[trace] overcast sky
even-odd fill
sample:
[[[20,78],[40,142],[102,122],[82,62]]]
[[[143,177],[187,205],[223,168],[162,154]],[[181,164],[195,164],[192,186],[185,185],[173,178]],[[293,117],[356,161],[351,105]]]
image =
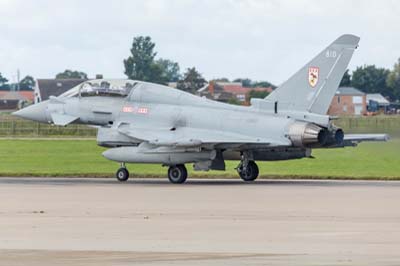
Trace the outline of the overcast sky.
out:
[[[281,83],[316,54],[341,34],[352,33],[361,37],[360,45],[351,62],[350,69],[362,64],[374,64],[380,67],[391,68],[400,55],[400,1],[396,0],[379,1],[347,0],[340,1],[290,0],[145,0],[114,1],[88,0],[83,1],[73,0],[64,1],[44,0],[27,1],[17,0],[0,0],[0,72],[12,81],[18,67],[22,76],[29,74],[37,78],[51,78],[67,68],[87,72],[91,78],[99,72],[108,78],[124,78],[122,60],[128,56],[133,36],[150,35],[156,44],[157,56],[177,61],[183,69],[194,66],[208,79],[220,77],[234,78],[239,77],[248,77],[255,80],[267,80],[277,84]]]

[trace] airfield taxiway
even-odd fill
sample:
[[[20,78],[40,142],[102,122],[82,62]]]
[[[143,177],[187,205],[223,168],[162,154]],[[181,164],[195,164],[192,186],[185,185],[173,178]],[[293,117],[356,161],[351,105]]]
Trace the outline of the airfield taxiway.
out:
[[[59,265],[286,265],[400,265],[400,182],[354,181],[324,181],[262,180],[249,184],[236,180],[190,180],[184,185],[172,185],[167,180],[151,179],[131,180],[123,184],[111,179],[13,178],[0,178],[0,265],[32,265],[36,266]]]

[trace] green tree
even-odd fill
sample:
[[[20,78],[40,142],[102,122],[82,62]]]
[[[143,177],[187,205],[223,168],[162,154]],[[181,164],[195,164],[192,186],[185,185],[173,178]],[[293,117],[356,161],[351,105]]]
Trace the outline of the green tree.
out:
[[[351,86],[361,90],[366,93],[381,93],[382,95],[392,97],[391,92],[387,87],[386,82],[388,75],[390,71],[386,69],[382,68],[378,68],[374,65],[364,65],[364,66],[356,68],[352,75],[351,80]]]
[[[8,80],[7,78],[6,80],[5,76],[4,78],[0,72],[0,89],[3,90],[7,90],[9,89]]]
[[[267,81],[257,81],[259,82],[254,82],[252,87],[257,88],[257,87],[261,87],[265,88],[272,87],[274,89],[277,87],[271,83]]]
[[[231,81],[227,78],[223,77],[221,78],[214,79],[215,82],[227,82],[227,83]]]
[[[253,98],[260,98],[262,99],[268,96],[269,93],[267,91],[263,91],[251,90],[247,95],[247,99],[248,101]]]
[[[156,63],[153,63],[151,66],[149,76],[148,75],[149,79],[147,81],[154,83],[156,83],[166,85],[168,82],[169,81],[165,74],[164,70],[162,66]]]
[[[33,77],[28,75],[27,76],[23,78],[20,82],[20,90],[33,90],[33,88],[35,85],[35,81]]]
[[[168,59],[165,59],[161,58],[157,60],[156,61],[156,65],[157,65],[161,68],[162,72],[163,80],[167,81],[168,82],[177,82],[181,77],[179,64]]]
[[[392,95],[392,99],[395,100],[400,100],[400,58],[399,58],[397,63],[394,66],[392,71],[388,74],[386,82],[388,87],[390,90]]]
[[[88,77],[86,73],[78,71],[73,71],[68,69],[63,72],[59,73],[56,75],[56,79],[88,79]]]
[[[251,79],[247,78],[238,78],[233,81],[235,82],[241,82],[243,87],[252,87],[252,83],[253,83]]]
[[[347,87],[351,86],[351,75],[349,73],[349,69],[347,69],[344,74],[339,86],[342,87]]]
[[[243,87],[251,88],[264,87],[271,87],[274,89],[277,87],[273,84],[267,81],[252,81],[251,79],[247,78],[238,78],[233,81],[235,82],[241,82]]]
[[[227,103],[234,105],[242,105],[243,103],[236,98],[230,98]]]
[[[167,78],[164,74],[164,66],[155,62],[155,58],[157,54],[154,50],[156,44],[152,42],[151,37],[147,36],[138,36],[133,39],[131,50],[130,49],[131,54],[128,58],[124,60],[125,74],[130,79],[153,82],[156,83],[164,84],[168,82]]]
[[[202,76],[196,69],[195,67],[194,67],[186,69],[188,70],[183,74],[183,79],[178,81],[177,87],[178,89],[192,93],[194,93],[199,89],[203,87],[206,83],[206,81]]]

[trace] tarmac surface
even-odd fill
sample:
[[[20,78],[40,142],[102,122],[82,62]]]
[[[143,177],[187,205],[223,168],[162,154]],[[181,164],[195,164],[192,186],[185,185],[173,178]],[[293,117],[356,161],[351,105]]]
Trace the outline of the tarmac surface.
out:
[[[0,265],[32,265],[36,266],[71,265],[283,265],[400,265],[400,182],[354,181],[260,180],[250,184],[235,180],[190,180],[184,185],[172,185],[167,180],[153,179],[138,179],[120,183],[112,179],[19,178],[0,178]]]

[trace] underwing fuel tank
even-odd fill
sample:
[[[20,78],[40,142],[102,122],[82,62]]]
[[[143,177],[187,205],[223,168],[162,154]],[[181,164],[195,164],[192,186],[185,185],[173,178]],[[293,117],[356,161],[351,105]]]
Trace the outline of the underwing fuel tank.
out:
[[[163,149],[146,149],[139,147],[125,147],[113,148],[106,151],[101,154],[106,158],[113,161],[131,163],[153,163],[169,165],[174,165],[197,162],[211,160],[215,159],[216,155],[216,151],[191,151],[175,150],[171,148],[166,147]]]

